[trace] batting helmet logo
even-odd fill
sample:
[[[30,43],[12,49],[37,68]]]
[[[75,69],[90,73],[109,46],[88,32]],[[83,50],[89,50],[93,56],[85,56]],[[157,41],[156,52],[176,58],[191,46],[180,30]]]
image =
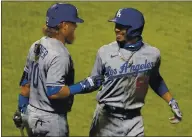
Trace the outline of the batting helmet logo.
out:
[[[56,4],[55,4],[50,7],[53,8],[54,8],[58,5]]]
[[[122,9],[119,9],[116,15],[116,17],[121,17],[121,13]]]

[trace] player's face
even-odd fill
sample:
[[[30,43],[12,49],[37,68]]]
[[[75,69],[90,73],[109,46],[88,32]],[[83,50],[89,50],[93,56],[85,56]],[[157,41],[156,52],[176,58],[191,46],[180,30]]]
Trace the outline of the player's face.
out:
[[[62,30],[62,31],[64,35],[65,42],[68,44],[72,44],[75,39],[75,31],[77,27],[77,24],[76,23],[68,22],[66,23],[65,24],[65,25]]]
[[[116,36],[116,41],[125,41],[126,31],[127,31],[127,27],[124,26],[116,23],[115,25],[115,29],[114,29]]]

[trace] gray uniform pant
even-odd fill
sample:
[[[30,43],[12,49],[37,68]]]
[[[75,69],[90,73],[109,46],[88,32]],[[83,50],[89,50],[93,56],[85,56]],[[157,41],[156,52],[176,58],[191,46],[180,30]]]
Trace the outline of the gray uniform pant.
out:
[[[28,121],[28,116],[27,111],[24,115],[22,112],[21,116],[22,114],[22,119],[24,126],[25,129],[27,133],[28,137],[31,137],[32,136],[32,132],[29,126]]]
[[[40,110],[29,105],[27,110],[28,114],[28,122],[29,126],[32,130],[33,137],[34,136],[44,137],[47,136],[53,136],[68,137],[69,135],[69,130],[67,118],[67,114],[60,114],[52,113]]]
[[[136,115],[131,118],[125,118],[125,116],[120,114],[121,115],[113,115],[111,114],[107,111],[100,105],[97,105],[97,107],[95,111],[91,127],[89,135],[90,137],[101,136],[144,136],[144,131],[143,120],[141,115]]]

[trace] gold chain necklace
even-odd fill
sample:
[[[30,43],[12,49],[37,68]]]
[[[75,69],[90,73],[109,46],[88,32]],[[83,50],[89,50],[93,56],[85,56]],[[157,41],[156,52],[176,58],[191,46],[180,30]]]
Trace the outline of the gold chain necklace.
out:
[[[133,61],[130,61],[133,56],[136,52],[137,51],[132,52],[128,59],[126,58],[125,57],[120,51],[120,47],[118,50],[118,54],[120,58],[124,61],[128,62],[128,64],[130,67],[133,63]]]

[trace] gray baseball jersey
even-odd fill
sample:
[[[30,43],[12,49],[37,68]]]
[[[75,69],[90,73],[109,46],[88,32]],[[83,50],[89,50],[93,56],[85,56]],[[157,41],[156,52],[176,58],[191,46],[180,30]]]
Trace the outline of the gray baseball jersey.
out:
[[[63,43],[55,39],[47,37],[43,37],[39,40],[32,44],[28,56],[26,68],[24,69],[28,71],[30,84],[30,95],[29,104],[37,108],[48,111],[54,111],[60,113],[64,113],[70,110],[72,106],[73,102],[74,96],[71,96],[64,99],[60,99],[50,100],[46,94],[47,90],[46,86],[57,86],[72,85],[74,82],[74,71],[73,62],[69,53],[67,49],[63,44]],[[40,55],[39,59],[35,62],[35,53],[34,53],[36,46],[37,42],[41,44],[40,51]]]
[[[142,46],[140,50],[133,52],[120,48],[119,47],[116,41],[106,45],[102,46],[98,51],[95,63],[91,75],[105,75],[105,81],[103,85],[101,90],[97,93],[97,101],[102,104],[106,104],[111,106],[124,108],[127,109],[134,109],[142,107],[144,104],[145,97],[147,93],[148,87],[148,82],[150,74],[151,69],[153,68],[160,57],[160,52],[157,48],[153,47],[146,43]]]

